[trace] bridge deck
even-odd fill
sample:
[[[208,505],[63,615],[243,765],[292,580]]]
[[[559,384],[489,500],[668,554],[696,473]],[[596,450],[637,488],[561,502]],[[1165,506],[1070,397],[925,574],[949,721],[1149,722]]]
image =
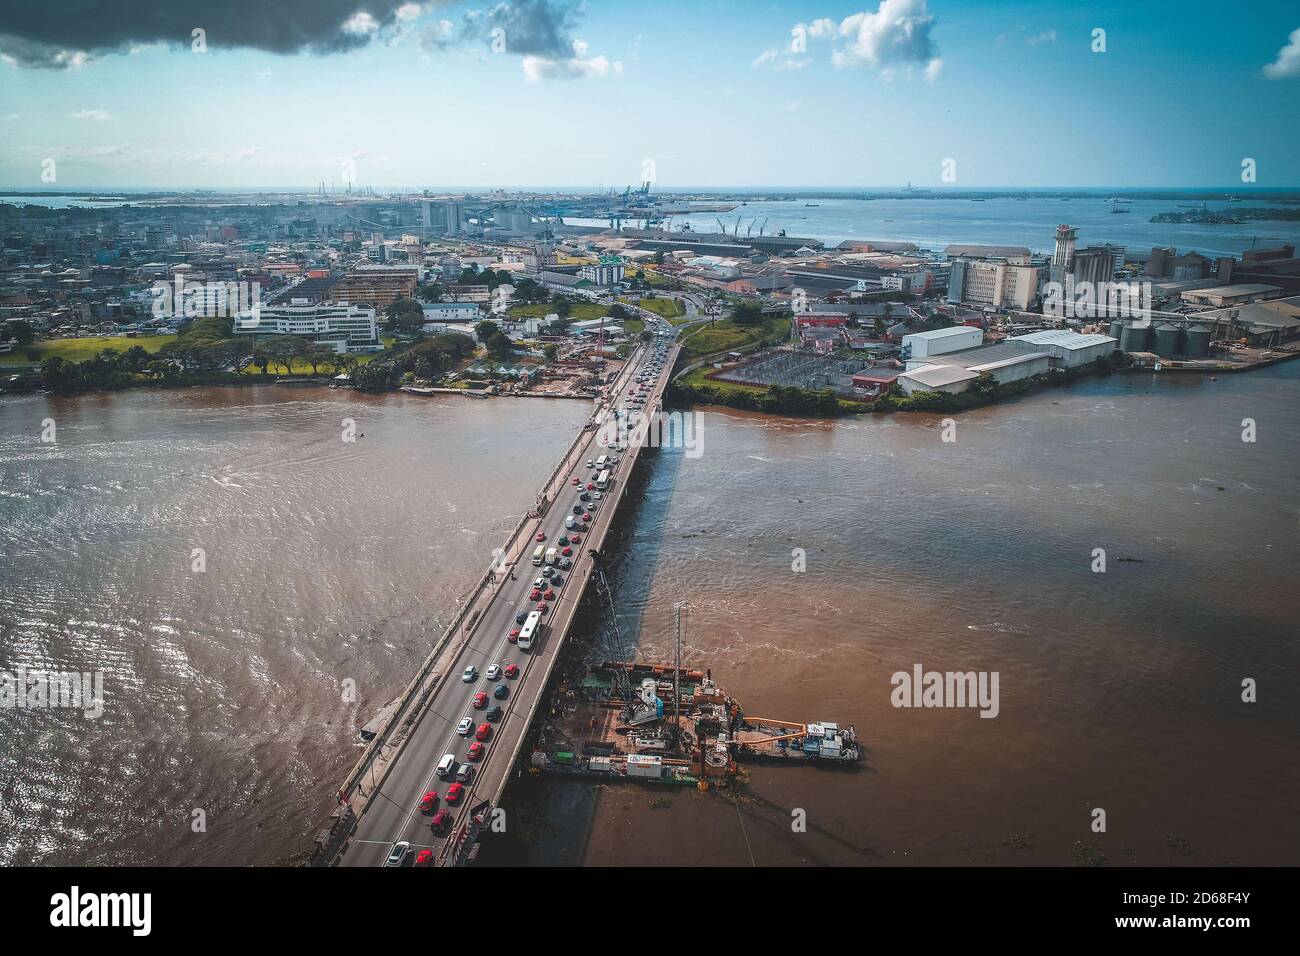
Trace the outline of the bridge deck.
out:
[[[574,549],[572,569],[550,607],[543,642],[526,653],[507,640],[517,612],[534,607],[528,593],[538,572],[530,560],[538,529],[545,534],[548,548],[565,532],[564,522],[579,494],[571,479],[595,480],[585,461],[606,453],[597,443],[600,428],[655,348],[653,344],[637,351],[597,407],[592,419],[566,455],[543,493],[546,501],[540,517],[527,518],[510,538],[505,559],[512,571],[491,575],[473,598],[468,612],[444,638],[445,644],[426,676],[412,683],[391,733],[374,744],[382,759],[361,773],[358,788],[345,794],[357,815],[355,827],[341,850],[340,865],[381,866],[394,842],[410,842],[409,862],[420,849],[433,849],[438,865],[455,865],[472,845],[477,827],[469,811],[499,800],[593,569],[587,550],[602,548],[640,451],[638,444],[620,451],[621,461],[611,470],[612,484],[594,511],[590,531]],[[463,798],[452,807],[444,801],[450,781],[439,780],[433,771],[444,754],[451,753],[462,764],[473,737],[459,737],[455,727],[464,715],[483,723],[483,711],[471,708],[471,697],[481,690],[504,709]],[[434,833],[418,806],[424,794],[431,790],[439,794],[438,808],[452,810],[454,820],[445,837]],[[646,412],[659,408],[679,346],[669,340],[667,356],[648,396]],[[518,665],[518,679],[487,682],[482,675],[491,663]],[[481,675],[470,683],[461,681],[461,672],[472,663]],[[498,683],[508,686],[509,697],[499,701],[490,697]]]

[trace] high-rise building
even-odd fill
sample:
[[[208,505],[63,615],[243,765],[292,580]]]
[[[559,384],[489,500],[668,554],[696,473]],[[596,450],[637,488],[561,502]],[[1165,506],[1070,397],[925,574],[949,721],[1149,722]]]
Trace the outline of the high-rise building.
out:
[[[1056,230],[1054,254],[1050,266],[1050,281],[1064,283],[1066,275],[1070,272],[1074,257],[1077,237],[1077,230],[1066,224],[1060,224]]]
[[[947,301],[954,304],[963,303],[1027,310],[1038,298],[1040,270],[1028,257],[1017,257],[1006,261],[968,259],[954,261],[949,281]]]
[[[1073,277],[1075,283],[1087,282],[1096,287],[1110,282],[1113,278],[1115,270],[1115,254],[1111,248],[1104,246],[1099,247],[1089,247],[1075,252],[1069,272]]]

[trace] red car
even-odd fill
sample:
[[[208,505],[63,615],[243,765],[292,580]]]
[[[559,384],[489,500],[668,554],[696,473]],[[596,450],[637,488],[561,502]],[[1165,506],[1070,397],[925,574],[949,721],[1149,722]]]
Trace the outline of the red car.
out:
[[[548,605],[544,602],[540,602],[537,606],[536,610],[542,615],[546,614],[548,610]]]
[[[433,858],[432,850],[425,849],[420,851],[413,865],[417,867],[426,867],[431,866]]]
[[[447,803],[452,804],[458,803],[461,799],[464,791],[464,784],[454,783],[449,788],[446,797]]]
[[[589,482],[586,486],[586,490],[590,491],[594,491],[595,487],[594,483]]]
[[[419,806],[420,813],[432,813],[438,802],[438,794],[434,791],[430,791],[425,793]]]
[[[492,730],[491,724],[487,723],[483,723],[477,728],[475,736],[477,741],[485,741],[490,738]]]
[[[575,486],[580,486],[581,482],[580,478],[575,475],[572,479],[572,484]]]
[[[542,595],[541,589],[535,588],[530,592],[529,599],[535,601],[539,599]]]
[[[582,517],[584,523],[590,522],[592,519],[591,513],[587,512]]]
[[[555,593],[553,589],[548,589],[544,594],[545,600],[549,601],[553,601],[555,598]]]
[[[508,643],[517,643],[519,636],[520,632],[520,628],[515,628],[510,631],[508,638]]]
[[[503,672],[506,678],[514,679],[518,676],[519,672],[518,666],[512,663],[505,668]]]
[[[572,544],[577,544],[581,543],[581,537],[576,534],[570,536],[570,540]]]
[[[448,828],[452,818],[449,811],[444,809],[438,811],[434,816],[431,822],[431,826],[435,832],[444,833]]]
[[[478,692],[473,696],[472,704],[475,709],[484,709],[487,704],[487,694],[484,692]]]
[[[540,542],[544,542],[546,539],[546,534],[540,530],[536,535],[536,541]]]
[[[566,546],[562,549],[561,554],[566,557],[571,556],[573,552],[571,547]]]
[[[481,742],[474,742],[469,748],[467,752],[467,760],[474,762],[481,760],[485,749]]]

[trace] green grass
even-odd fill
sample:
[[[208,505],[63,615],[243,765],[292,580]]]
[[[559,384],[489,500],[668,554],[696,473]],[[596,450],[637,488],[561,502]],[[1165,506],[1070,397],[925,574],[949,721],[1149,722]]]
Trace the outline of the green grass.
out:
[[[56,339],[36,341],[24,348],[18,348],[8,353],[0,354],[0,363],[11,363],[24,364],[32,362],[42,362],[48,358],[58,356],[69,362],[84,362],[96,356],[105,349],[112,349],[122,353],[134,346],[139,346],[154,354],[166,343],[177,338],[173,335],[142,335],[137,337],[117,336]],[[35,360],[28,358],[28,351],[36,351],[39,355]]]
[[[620,298],[619,301],[629,305],[637,305],[646,310],[654,313],[665,319],[669,320],[683,315],[685,311],[678,300],[670,298],[661,298],[657,297],[652,299],[642,298],[639,303],[629,298]]]
[[[506,312],[511,318],[542,318],[557,311],[555,305],[550,303],[511,306]],[[599,318],[608,315],[608,307],[597,303],[572,303],[570,314],[568,318],[572,321],[582,321]]]
[[[683,376],[679,381],[684,385],[713,387],[724,393],[732,392],[739,393],[761,393],[766,391],[766,386],[754,385],[749,385],[721,380],[708,379],[708,375],[716,370],[710,366],[706,366],[694,370]]]
[[[713,353],[738,349],[765,338],[769,339],[783,337],[789,333],[789,319],[768,319],[757,326],[739,326],[728,320],[716,321],[712,326],[704,325],[698,330],[687,333],[683,338],[682,351],[688,360]]]

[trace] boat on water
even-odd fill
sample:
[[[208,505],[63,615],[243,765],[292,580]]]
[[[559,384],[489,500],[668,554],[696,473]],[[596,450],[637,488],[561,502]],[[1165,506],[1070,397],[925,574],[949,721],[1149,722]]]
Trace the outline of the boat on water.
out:
[[[864,752],[853,727],[823,720],[808,722],[751,716],[713,680],[710,670],[679,669],[670,664],[606,661],[590,667],[581,679],[561,684],[530,761],[534,771],[665,785],[725,785],[737,772],[737,762],[751,761],[854,766],[861,762]]]

